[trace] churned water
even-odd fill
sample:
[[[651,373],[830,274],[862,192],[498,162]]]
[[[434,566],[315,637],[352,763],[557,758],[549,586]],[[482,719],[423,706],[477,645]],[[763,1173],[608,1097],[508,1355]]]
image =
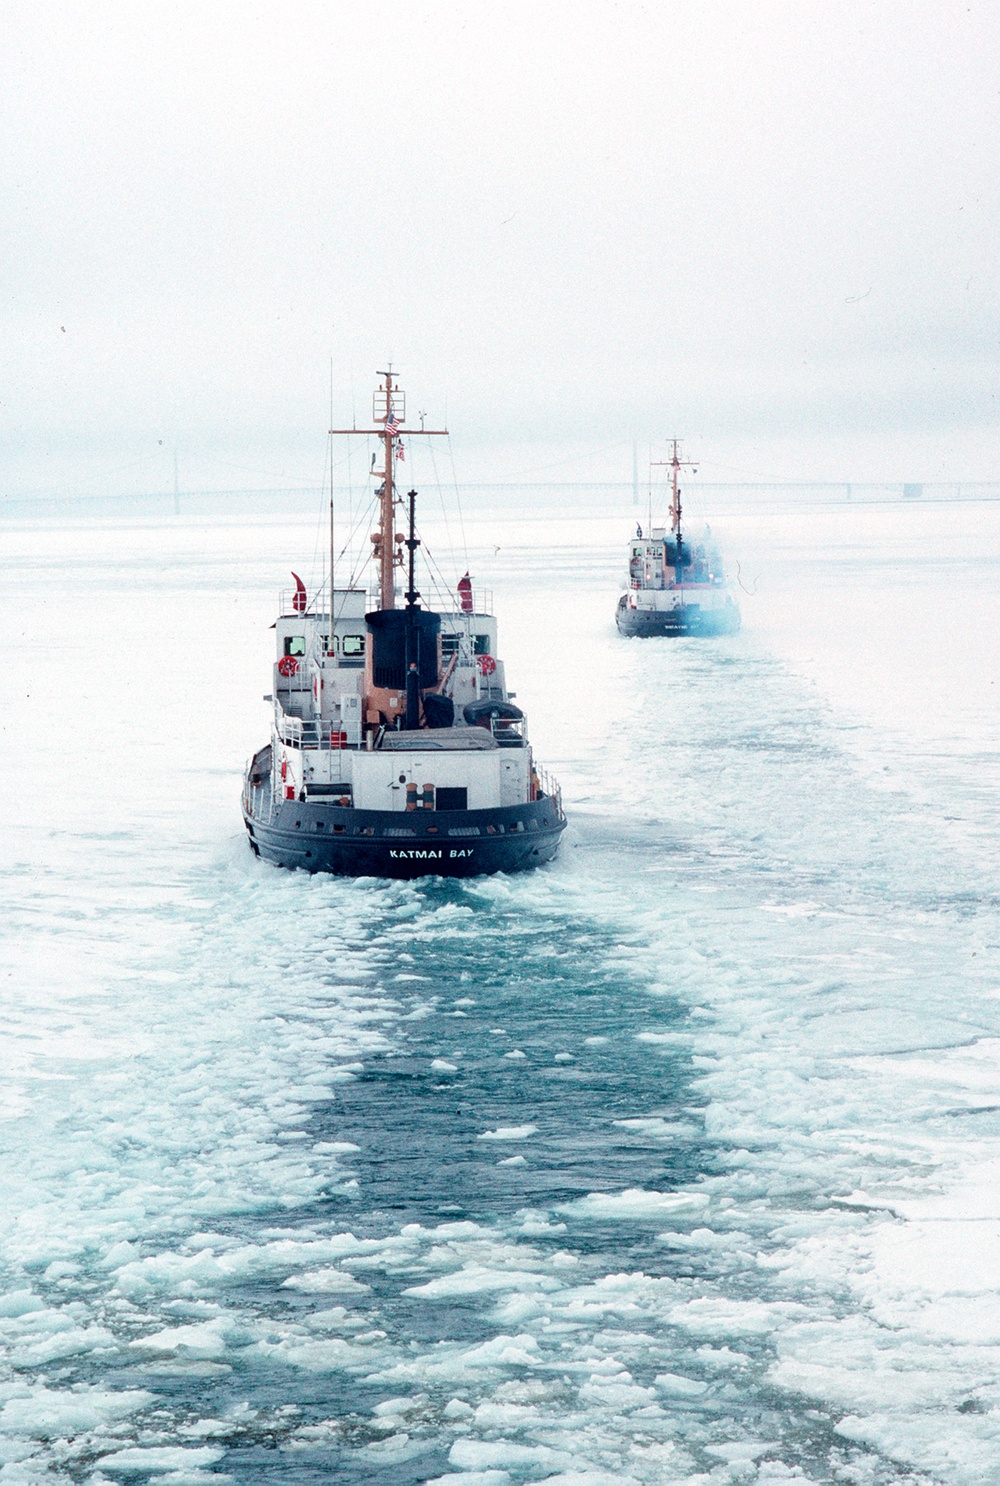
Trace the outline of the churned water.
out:
[[[561,779],[570,823],[557,863],[528,877],[410,883],[324,880],[267,868],[246,851],[237,812],[242,760],[265,736],[274,593],[316,540],[310,522],[224,519],[10,523],[5,531],[3,903],[0,1270],[0,1483],[451,1482],[469,1486],[843,1482],[865,1485],[1000,1483],[1000,1052],[996,648],[1000,507],[954,503],[722,512],[732,568],[738,561],[745,630],[722,641],[621,641],[612,622],[629,516],[467,518],[471,565],[494,591],[503,651],[539,756]]]

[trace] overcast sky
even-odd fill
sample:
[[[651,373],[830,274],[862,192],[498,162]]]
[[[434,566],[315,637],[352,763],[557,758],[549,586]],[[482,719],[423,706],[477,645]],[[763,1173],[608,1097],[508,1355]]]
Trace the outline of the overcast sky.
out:
[[[372,375],[391,357],[416,409],[449,423],[463,479],[631,479],[632,443],[681,434],[708,478],[1000,479],[997,394],[1000,9],[984,0],[664,0],[659,3],[404,3],[22,1],[3,5],[2,113],[4,350],[0,399],[4,494],[171,489],[177,447],[183,487],[280,486],[322,478],[332,357],[336,422],[369,418]]]

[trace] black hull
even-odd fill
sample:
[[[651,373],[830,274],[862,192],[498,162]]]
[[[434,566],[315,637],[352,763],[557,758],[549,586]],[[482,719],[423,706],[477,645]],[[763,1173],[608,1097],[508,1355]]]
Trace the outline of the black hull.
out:
[[[709,637],[733,634],[740,628],[740,615],[738,607],[731,601],[724,609],[706,610],[694,605],[682,605],[670,611],[656,611],[632,609],[623,597],[616,612],[616,623],[620,633],[630,637],[685,636]]]
[[[485,810],[454,812],[425,811],[403,812],[364,811],[311,801],[282,801],[272,805],[269,782],[244,793],[243,814],[253,852],[278,867],[356,877],[409,878],[434,875],[461,877],[528,870],[554,858],[565,822],[555,800],[548,796],[522,805]]]

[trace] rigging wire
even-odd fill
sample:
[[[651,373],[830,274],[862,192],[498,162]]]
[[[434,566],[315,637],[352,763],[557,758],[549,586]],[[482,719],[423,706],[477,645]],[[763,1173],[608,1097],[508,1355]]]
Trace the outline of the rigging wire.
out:
[[[455,563],[455,547],[451,532],[443,489],[438,471],[432,441],[426,440],[427,452],[430,454],[435,483],[441,507],[447,542],[451,559]]]
[[[452,471],[452,479],[459,518],[465,567],[467,571],[469,564],[468,547],[464,523],[464,517],[459,487],[452,443],[450,435],[447,440],[447,445]]]

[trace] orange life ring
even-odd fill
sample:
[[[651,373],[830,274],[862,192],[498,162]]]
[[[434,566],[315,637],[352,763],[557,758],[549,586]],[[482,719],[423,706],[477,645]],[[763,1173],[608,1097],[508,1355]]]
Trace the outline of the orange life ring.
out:
[[[285,655],[278,662],[278,673],[284,677],[292,677],[298,672],[298,660],[294,657],[290,655]]]
[[[484,676],[488,676],[494,673],[496,669],[496,661],[490,654],[482,654],[477,657],[477,662],[480,673]]]

